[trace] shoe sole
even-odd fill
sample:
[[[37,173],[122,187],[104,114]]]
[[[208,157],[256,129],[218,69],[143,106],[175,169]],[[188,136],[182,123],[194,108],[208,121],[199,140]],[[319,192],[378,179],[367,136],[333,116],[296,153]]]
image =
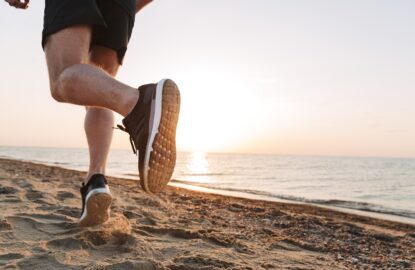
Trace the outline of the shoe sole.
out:
[[[146,149],[144,160],[144,174],[143,181],[140,181],[144,190],[148,192],[154,193],[162,190],[169,182],[174,170],[176,159],[176,131],[180,107],[180,93],[178,87],[172,80],[164,79],[157,84],[155,97],[150,120],[149,138]]]
[[[86,199],[86,204],[84,212],[79,222],[79,227],[86,227],[98,225],[102,224],[108,220],[110,215],[110,206],[112,202],[112,197],[107,188],[101,188],[92,191],[88,195]]]

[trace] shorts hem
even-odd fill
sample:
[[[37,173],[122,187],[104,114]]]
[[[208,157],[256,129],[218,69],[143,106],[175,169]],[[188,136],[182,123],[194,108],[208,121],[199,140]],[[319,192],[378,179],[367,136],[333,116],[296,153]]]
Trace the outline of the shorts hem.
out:
[[[105,26],[107,25],[103,22],[98,20],[76,20],[78,21],[69,22],[53,27],[47,28],[42,34],[42,47],[43,51],[46,44],[47,40],[47,39],[50,35],[54,34],[64,29],[79,25],[92,25],[90,26],[97,25]]]

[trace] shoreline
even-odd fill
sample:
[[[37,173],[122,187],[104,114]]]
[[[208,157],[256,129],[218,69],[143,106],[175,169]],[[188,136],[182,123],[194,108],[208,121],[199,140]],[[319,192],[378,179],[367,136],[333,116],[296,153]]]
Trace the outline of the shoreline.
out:
[[[252,195],[247,193],[235,191],[230,191],[199,186],[189,185],[180,182],[176,183],[173,182],[168,185],[191,190],[211,194],[226,196],[237,198],[248,199],[261,201],[276,202],[291,204],[308,205],[332,210],[349,214],[353,214],[365,217],[368,217],[407,224],[411,225],[415,225],[415,219],[409,217],[385,213],[371,211],[369,210],[364,210],[342,207],[325,205],[321,204],[298,201],[286,199],[274,198],[268,197],[270,196]]]
[[[415,264],[413,253],[415,246],[415,226],[402,223],[346,213],[311,205],[256,200],[204,193],[171,186],[161,193],[154,196],[144,193],[135,180],[107,177],[114,197],[111,219],[103,225],[81,230],[77,225],[80,209],[79,187],[86,173],[53,166],[0,158],[0,267],[30,269],[291,269],[349,269],[374,268],[411,269]]]
[[[329,209],[346,213],[353,214],[380,219],[408,224],[415,225],[415,219],[407,216],[391,213],[379,211],[374,211],[370,209],[363,209],[323,204],[325,203],[316,203],[304,201],[293,200],[286,198],[281,198],[258,194],[252,194],[237,190],[229,190],[193,184],[187,184],[185,180],[173,179],[169,182],[169,186],[173,186],[195,191],[211,194],[215,194],[219,195],[256,200],[262,200],[272,202],[276,202],[296,204],[310,205],[327,209]],[[39,161],[0,156],[0,159],[14,160],[24,162],[48,166],[77,171],[84,174],[86,172],[73,167],[67,167],[57,164]],[[119,174],[113,175],[109,174],[111,177],[134,181],[139,181],[138,176]],[[346,201],[349,203],[357,203],[353,201]]]

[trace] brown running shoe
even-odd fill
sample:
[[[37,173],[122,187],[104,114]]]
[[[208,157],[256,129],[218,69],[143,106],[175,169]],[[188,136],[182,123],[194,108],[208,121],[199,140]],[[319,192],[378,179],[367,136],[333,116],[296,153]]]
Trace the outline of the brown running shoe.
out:
[[[138,151],[139,160],[138,165],[141,187],[148,192],[157,192],[162,190],[169,182],[174,170],[176,159],[176,130],[180,108],[180,93],[176,84],[171,79],[164,79],[156,84],[148,84],[139,87],[139,100],[131,112],[122,121],[124,126],[118,125],[120,129],[127,132],[130,136],[130,141],[135,155]]]

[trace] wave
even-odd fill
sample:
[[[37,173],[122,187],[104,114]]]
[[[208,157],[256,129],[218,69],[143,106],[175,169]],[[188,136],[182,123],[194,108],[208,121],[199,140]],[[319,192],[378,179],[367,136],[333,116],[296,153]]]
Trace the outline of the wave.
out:
[[[221,173],[183,173],[180,175],[185,176],[220,176],[227,175],[229,174]],[[125,173],[122,175],[130,176],[134,176],[139,177],[139,174],[133,173]]]
[[[139,174],[133,173],[125,173],[121,175],[130,176],[139,177]]]
[[[328,206],[364,211],[369,212],[399,216],[408,218],[415,219],[415,211],[405,210],[392,208],[370,203],[364,202],[342,200],[332,199],[327,200],[321,199],[311,199],[303,197],[289,195],[285,195],[277,194],[265,191],[254,190],[248,189],[243,189],[211,186],[211,185],[181,180],[173,179],[171,182],[179,183],[184,184],[222,191],[238,192],[256,196],[262,196],[289,201]]]
[[[226,175],[228,174],[222,173],[184,173],[181,175],[186,176],[221,176]]]

